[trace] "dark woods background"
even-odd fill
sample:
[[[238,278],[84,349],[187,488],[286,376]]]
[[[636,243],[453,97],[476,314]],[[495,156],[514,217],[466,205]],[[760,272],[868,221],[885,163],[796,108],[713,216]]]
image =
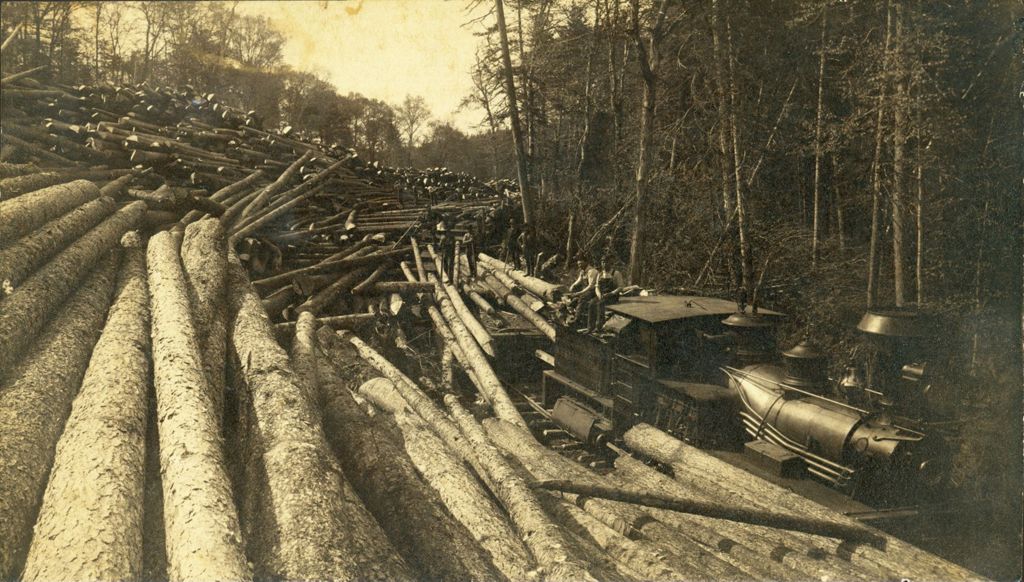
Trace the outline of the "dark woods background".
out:
[[[784,347],[807,335],[830,351],[837,371],[850,360],[855,326],[867,305],[914,305],[937,316],[946,372],[956,377],[953,404],[962,429],[955,484],[970,498],[995,496],[1010,515],[1019,515],[1021,467],[1021,104],[1024,27],[1020,2],[972,0],[745,1],[741,0],[505,0],[504,11],[537,230],[547,252],[595,260],[609,249],[636,281],[653,288],[734,296],[741,287],[756,301],[792,315]],[[289,69],[282,61],[283,38],[267,21],[239,14],[234,3],[126,2],[4,2],[2,24],[4,38],[22,20],[26,29],[2,55],[5,72],[50,63],[49,75],[64,83],[186,84],[258,112],[267,126],[291,126],[298,132],[356,148],[362,157],[394,165],[442,166],[483,176],[516,178],[498,30],[482,35],[466,104],[484,113],[473,135],[435,119],[417,96],[396,105],[339,90],[313,74]],[[472,15],[494,23],[493,1],[478,0]]]

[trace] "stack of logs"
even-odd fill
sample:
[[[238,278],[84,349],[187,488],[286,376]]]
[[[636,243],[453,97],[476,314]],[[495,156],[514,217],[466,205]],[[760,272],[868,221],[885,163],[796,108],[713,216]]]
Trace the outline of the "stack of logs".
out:
[[[499,354],[488,330],[522,320],[553,341],[555,330],[541,314],[561,288],[526,275],[481,252],[476,276],[458,251],[453,277],[444,274],[430,238],[435,216],[479,224],[504,196],[481,185],[473,197],[452,191],[432,202],[410,199],[348,151],[332,150],[250,126],[254,118],[186,93],[140,87],[111,90],[45,86],[23,76],[2,88],[4,157],[0,182],[0,571],[0,579],[592,580],[976,578],[973,574],[891,538],[884,547],[834,539],[836,522],[846,535],[865,529],[774,486],[731,473],[728,468],[651,427],[639,426],[627,435],[627,444],[676,468],[676,480],[622,455],[610,475],[600,476],[537,443],[492,365]],[[535,487],[536,481],[567,478],[588,487],[612,486],[815,517],[820,529],[790,531]],[[423,346],[444,372],[433,377],[406,355]],[[408,337],[404,329],[426,330],[434,342]]]

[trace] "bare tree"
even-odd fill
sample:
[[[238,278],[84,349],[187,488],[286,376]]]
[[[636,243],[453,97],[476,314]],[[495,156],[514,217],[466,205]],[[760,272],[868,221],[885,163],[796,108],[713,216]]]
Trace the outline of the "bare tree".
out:
[[[892,22],[891,8],[886,1],[886,24],[882,63],[882,74],[879,81],[879,89],[876,108],[876,119],[874,152],[872,170],[872,192],[871,223],[869,249],[867,281],[867,293],[866,302],[869,309],[875,306],[877,301],[879,253],[881,222],[882,171],[881,164],[884,129],[885,113],[887,108],[886,93],[887,84],[885,76],[888,72]]]
[[[649,182],[648,174],[650,161],[654,156],[654,117],[657,99],[657,69],[661,59],[660,45],[667,31],[666,19],[670,3],[666,0],[660,1],[652,16],[652,21],[646,32],[641,30],[640,0],[631,0],[632,14],[632,36],[637,52],[643,84],[643,99],[641,109],[640,142],[636,174],[636,193],[633,230],[631,240],[628,276],[630,284],[639,284],[642,278]]]
[[[813,191],[812,247],[812,268],[816,268],[819,255],[819,246],[821,235],[821,169],[823,152],[822,133],[824,106],[824,89],[826,54],[826,43],[828,8],[827,3],[822,5],[821,14],[821,30],[820,34],[817,99],[817,108],[814,132],[814,168]]]
[[[503,0],[495,0],[496,16],[501,44],[501,55],[504,71],[506,95],[508,106],[509,120],[512,131],[517,163],[517,172],[522,201],[524,222],[528,230],[532,229],[533,221],[536,212],[534,199],[529,186],[528,175],[528,165],[525,153],[516,95],[504,10]]]
[[[408,162],[412,162],[412,153],[416,145],[416,139],[419,132],[431,117],[430,110],[422,96],[407,95],[401,105],[395,107],[396,122],[405,139],[405,146],[407,150]]]

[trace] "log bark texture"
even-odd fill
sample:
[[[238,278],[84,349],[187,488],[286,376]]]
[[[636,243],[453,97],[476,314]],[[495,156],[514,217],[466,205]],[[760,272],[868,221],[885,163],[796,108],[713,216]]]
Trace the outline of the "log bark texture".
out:
[[[670,465],[676,470],[676,480],[689,480],[715,487],[719,497],[738,501],[757,508],[792,511],[797,514],[852,525],[857,522],[783,488],[738,469],[674,438],[649,425],[639,424],[625,433],[625,439],[630,448]],[[800,536],[807,536],[828,548],[829,552],[843,557],[856,568],[880,577],[906,577],[920,579],[965,580],[979,578],[976,574],[898,539],[888,536],[885,551],[871,546],[840,543],[824,538],[793,532],[794,540],[807,539]],[[794,542],[799,547],[804,543]]]
[[[764,527],[741,524],[726,524],[712,519],[652,508],[647,511],[661,521],[704,541],[706,545],[727,554],[740,568],[754,576],[775,580],[819,580],[823,582],[837,580],[873,580],[875,576],[850,568],[849,563],[825,552],[811,535],[798,539],[786,532]],[[691,482],[684,485],[629,456],[621,456],[615,460],[616,471],[606,477],[618,485],[641,486],[668,493],[685,494],[713,500],[713,493],[704,491]]]
[[[478,257],[481,262],[495,270],[502,271],[523,288],[535,295],[549,301],[559,301],[564,290],[562,286],[550,283],[539,278],[528,275],[520,270],[514,269],[509,265],[499,260],[484,253],[480,253]]]
[[[146,251],[152,320],[151,332],[153,346],[154,378],[158,418],[168,576],[172,580],[246,580],[252,577],[243,549],[243,542],[227,473],[218,417],[203,368],[202,355],[189,304],[186,280],[172,235],[165,231],[151,237]]]
[[[0,569],[0,580],[17,579],[32,533],[32,527],[58,439],[88,364],[91,351],[100,334],[115,283],[116,254],[109,253],[45,329],[30,354],[16,366],[5,370],[0,382],[0,490]]]
[[[258,297],[237,257],[229,251],[230,342],[238,358],[251,399],[255,445],[259,448],[260,471],[265,479],[262,504],[257,505],[257,514],[245,517],[259,534],[250,539],[250,554],[257,560],[257,575],[312,580],[412,580],[414,576],[357,497],[330,452],[313,404],[296,381],[285,351],[274,341],[272,327]]]
[[[496,416],[526,429],[527,425],[515,407],[480,347],[471,336],[469,331],[463,323],[450,299],[439,283],[436,283],[438,287],[434,294],[439,301],[439,307],[466,359],[464,363],[471,367],[483,390],[483,394],[491,404]]]
[[[500,509],[455,452],[436,436],[412,410],[390,380],[383,378],[375,378],[361,385],[358,391],[374,404],[392,414],[401,433],[406,453],[425,480],[432,486],[453,516],[464,525],[477,542],[488,552],[495,567],[508,579],[514,581],[535,579],[537,574],[531,556]]]
[[[138,202],[125,207],[92,229],[60,253],[30,277],[3,301],[3,308],[0,312],[0,373],[9,368],[30,345],[32,340],[52,313],[77,285],[82,278],[98,260],[117,244],[123,234],[136,226],[145,210],[145,203]]]
[[[52,186],[24,194],[12,199],[0,201],[0,248],[5,247],[43,225],[47,222],[59,217],[72,209],[100,196],[100,191],[95,184],[86,180],[77,180],[69,183]]]
[[[796,531],[862,543],[880,543],[879,536],[861,526],[852,526],[804,518],[797,516],[779,513],[771,513],[695,500],[687,496],[667,494],[629,487],[622,487],[560,479],[546,479],[533,484],[534,488],[573,494],[579,496],[616,501],[640,506],[709,517],[736,522]]]
[[[86,203],[51,221],[14,243],[0,250],[0,280],[15,288],[40,266],[71,242],[80,237],[117,209],[114,200],[108,197],[101,197]]]
[[[606,500],[570,494],[562,494],[570,501],[616,532],[627,537],[640,540],[660,551],[661,558],[659,562],[675,571],[683,573],[686,578],[741,579],[752,577],[773,578],[759,570],[739,568],[725,557],[720,555],[691,532],[676,530],[635,507]],[[567,477],[586,483],[599,484],[603,482],[602,478],[568,459],[540,445],[530,433],[504,422],[490,419],[483,422],[493,442],[520,461],[536,479]],[[594,535],[602,537],[609,544],[608,549],[640,560],[631,568],[642,571],[652,567],[650,548],[629,548],[598,530]],[[587,520],[578,520],[581,525],[586,526]]]
[[[287,185],[301,166],[312,158],[313,154],[312,149],[304,153],[301,157],[297,159],[272,183],[260,191],[244,209],[241,213],[241,219],[248,218],[267,204],[275,194],[282,191]]]
[[[180,252],[205,374],[214,409],[220,425],[224,412],[224,398],[227,340],[227,299],[226,295],[227,273],[227,246],[225,234],[218,219],[205,219],[188,225],[185,229]]]
[[[584,563],[575,553],[560,529],[545,512],[523,477],[514,470],[490,441],[478,423],[458,402],[455,396],[449,394],[444,399],[461,431],[473,446],[480,463],[489,476],[489,483],[493,492],[505,508],[543,572],[545,580],[572,581],[595,580]]]
[[[349,392],[349,388],[334,371],[331,362],[325,362],[321,377],[320,391],[325,413],[325,431],[355,489],[379,522],[396,548],[422,579],[437,580],[499,580],[503,578],[493,567],[486,552],[476,542],[465,527],[451,516],[437,494],[420,476],[400,444],[400,436],[389,423],[371,420],[360,410]],[[356,372],[351,365],[345,375],[350,377]],[[353,354],[356,366],[366,366]]]
[[[150,337],[145,255],[141,248],[125,252],[113,305],[91,359],[57,448],[22,578],[26,580],[134,580],[142,576],[143,498],[150,369]]]

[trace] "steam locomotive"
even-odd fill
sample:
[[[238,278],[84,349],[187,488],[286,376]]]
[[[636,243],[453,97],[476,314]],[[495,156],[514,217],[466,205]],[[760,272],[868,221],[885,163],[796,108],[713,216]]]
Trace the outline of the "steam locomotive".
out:
[[[638,422],[650,423],[698,447],[717,449],[772,449],[778,458],[794,458],[801,472],[862,499],[894,502],[910,493],[939,488],[946,479],[950,455],[944,437],[929,429],[928,395],[930,386],[925,363],[929,333],[918,315],[903,311],[869,311],[858,326],[868,358],[860,367],[851,367],[839,382],[829,380],[827,359],[807,341],[779,354],[774,341],[781,313],[747,308],[725,300],[691,296],[628,297],[608,307],[610,315],[602,330],[594,335],[562,330],[554,347],[554,366],[542,373],[542,400],[555,422],[581,440],[596,446],[613,440]]]

